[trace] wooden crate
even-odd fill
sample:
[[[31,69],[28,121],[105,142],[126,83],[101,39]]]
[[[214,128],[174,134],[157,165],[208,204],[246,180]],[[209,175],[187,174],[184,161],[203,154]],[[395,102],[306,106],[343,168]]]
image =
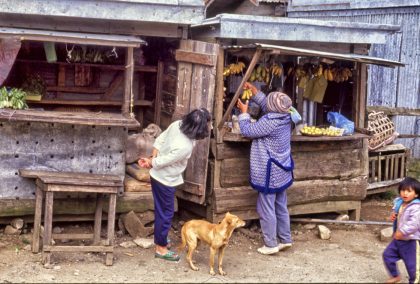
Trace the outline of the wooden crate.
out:
[[[369,173],[367,194],[371,194],[383,192],[396,188],[397,184],[406,177],[408,160],[410,155],[410,149],[406,148],[400,144],[392,144],[369,152]]]

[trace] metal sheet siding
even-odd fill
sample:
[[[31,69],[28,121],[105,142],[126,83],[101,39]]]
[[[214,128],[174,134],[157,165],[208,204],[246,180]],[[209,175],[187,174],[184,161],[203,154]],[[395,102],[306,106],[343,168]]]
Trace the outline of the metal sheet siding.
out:
[[[368,94],[367,105],[372,106],[405,107],[412,108],[420,108],[420,7],[414,7],[410,8],[399,8],[385,9],[381,8],[373,9],[363,9],[299,12],[289,12],[288,17],[297,18],[329,20],[379,24],[390,24],[401,25],[403,32],[388,36],[387,44],[383,45],[373,45],[370,50],[370,55],[391,60],[396,60],[407,64],[406,66],[393,69],[376,66],[369,66],[368,85]],[[420,117],[400,116],[396,116],[394,120],[397,132],[401,134],[419,134]],[[411,149],[413,157],[420,158],[420,138],[398,139],[398,143],[403,144]]]

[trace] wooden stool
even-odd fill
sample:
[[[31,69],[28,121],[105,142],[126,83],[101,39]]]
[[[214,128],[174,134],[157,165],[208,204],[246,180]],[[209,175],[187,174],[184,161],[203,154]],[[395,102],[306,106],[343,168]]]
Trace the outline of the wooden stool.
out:
[[[123,185],[121,178],[115,175],[109,175],[91,174],[71,172],[56,172],[21,169],[19,172],[22,177],[36,178],[36,194],[34,224],[34,229],[32,243],[32,253],[38,253],[39,249],[41,214],[43,203],[43,198],[45,193],[44,229],[42,253],[42,260],[43,264],[50,264],[50,257],[52,252],[105,252],[106,256],[105,265],[112,265],[113,261],[114,230],[115,224],[116,198],[118,191]],[[94,226],[94,230],[93,234],[52,234],[53,206],[55,192],[90,193],[97,193]],[[100,237],[102,217],[103,197],[104,194],[109,194],[109,203],[108,218],[107,237],[104,245],[100,245]],[[93,239],[93,245],[87,246],[59,246],[51,244],[53,239]]]

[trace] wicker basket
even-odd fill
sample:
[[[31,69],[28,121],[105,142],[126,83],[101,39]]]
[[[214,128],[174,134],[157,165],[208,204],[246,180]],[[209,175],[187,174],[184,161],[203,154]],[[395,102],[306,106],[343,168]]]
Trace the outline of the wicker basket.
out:
[[[379,148],[388,144],[392,143],[398,135],[398,134],[395,130],[394,124],[389,117],[382,112],[371,112],[368,116],[368,130],[373,131],[373,136],[368,139],[368,146],[369,150],[375,150]]]

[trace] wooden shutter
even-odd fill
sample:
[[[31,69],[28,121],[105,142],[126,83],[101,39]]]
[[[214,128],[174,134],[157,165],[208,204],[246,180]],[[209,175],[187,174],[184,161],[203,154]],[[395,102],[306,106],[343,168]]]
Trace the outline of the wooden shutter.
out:
[[[176,59],[178,62],[178,76],[176,105],[173,120],[180,119],[180,118],[194,109],[204,107],[212,114],[215,86],[216,64],[219,45],[210,43],[190,40],[181,40],[180,47],[176,52]],[[184,176],[184,185],[177,192],[177,197],[201,204],[205,202],[206,183],[210,138],[210,137],[198,141],[189,160]]]

